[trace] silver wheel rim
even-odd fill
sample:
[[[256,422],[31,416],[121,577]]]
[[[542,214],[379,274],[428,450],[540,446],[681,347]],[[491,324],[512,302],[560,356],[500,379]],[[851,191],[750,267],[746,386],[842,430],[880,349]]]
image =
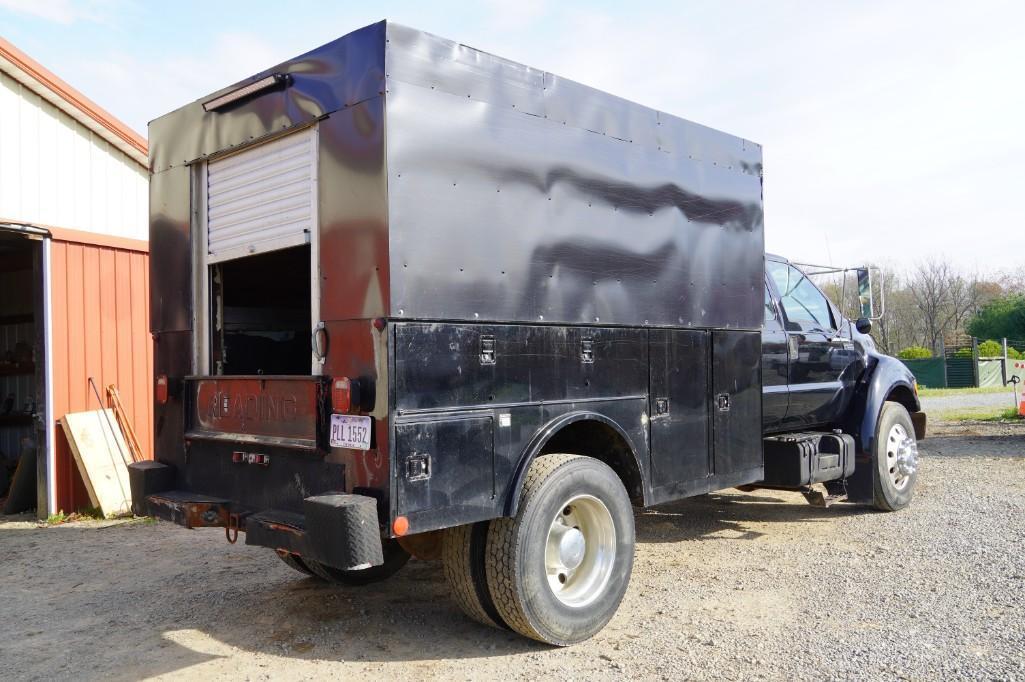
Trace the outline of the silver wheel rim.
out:
[[[917,468],[918,450],[914,437],[910,435],[903,425],[898,423],[893,425],[887,434],[886,447],[886,466],[892,483],[897,490],[901,491],[909,485],[911,479]]]
[[[557,599],[567,606],[580,607],[588,605],[603,593],[611,577],[616,553],[616,530],[611,514],[603,501],[589,495],[580,495],[570,499],[561,506],[551,524],[546,541],[545,566],[549,586]]]

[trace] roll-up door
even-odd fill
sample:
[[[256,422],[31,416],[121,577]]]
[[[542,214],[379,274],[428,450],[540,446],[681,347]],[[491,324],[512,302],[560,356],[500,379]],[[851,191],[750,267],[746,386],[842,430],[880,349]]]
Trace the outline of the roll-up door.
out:
[[[315,128],[307,128],[207,164],[207,193],[208,262],[217,262],[308,243],[316,221],[316,170],[317,152]]]

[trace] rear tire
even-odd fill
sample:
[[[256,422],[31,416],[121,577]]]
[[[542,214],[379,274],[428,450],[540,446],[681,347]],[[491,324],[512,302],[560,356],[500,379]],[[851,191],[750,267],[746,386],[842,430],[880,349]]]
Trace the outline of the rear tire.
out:
[[[485,565],[486,543],[490,522],[485,521],[446,529],[443,541],[442,558],[445,576],[450,586],[454,601],[468,617],[480,623],[493,627],[507,628],[496,608],[488,586]]]
[[[634,523],[632,507],[625,488],[612,469],[599,460],[570,454],[555,454],[538,457],[528,469],[517,516],[492,520],[487,537],[486,571],[489,589],[503,622],[520,634],[550,644],[564,646],[586,640],[601,630],[614,615],[628,587],[634,555]]]
[[[918,453],[913,423],[907,410],[902,404],[888,401],[884,403],[875,435],[873,458],[875,467],[873,489],[874,507],[882,511],[899,511],[910,504],[917,479]]]
[[[365,585],[382,581],[388,579],[402,568],[410,560],[410,555],[393,539],[382,540],[383,545],[384,563],[378,566],[355,570],[338,569],[310,559],[303,560],[313,573],[326,581],[355,586]]]

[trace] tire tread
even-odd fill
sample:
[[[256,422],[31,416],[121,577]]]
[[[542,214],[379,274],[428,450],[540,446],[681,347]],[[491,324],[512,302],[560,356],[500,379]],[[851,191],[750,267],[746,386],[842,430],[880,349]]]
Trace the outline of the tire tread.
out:
[[[500,518],[492,521],[489,531],[486,556],[486,566],[488,585],[497,610],[507,625],[520,634],[539,641],[548,642],[531,623],[523,607],[523,596],[518,594],[515,586],[519,583],[518,568],[516,560],[520,541],[518,520],[547,479],[561,467],[585,456],[571,454],[551,454],[538,457],[531,464],[524,483],[517,518]]]
[[[455,602],[466,615],[473,620],[491,627],[502,627],[488,613],[479,593],[479,589],[487,589],[487,585],[478,585],[474,575],[472,563],[474,559],[471,545],[475,524],[460,525],[446,530],[442,545],[442,560],[444,573]]]

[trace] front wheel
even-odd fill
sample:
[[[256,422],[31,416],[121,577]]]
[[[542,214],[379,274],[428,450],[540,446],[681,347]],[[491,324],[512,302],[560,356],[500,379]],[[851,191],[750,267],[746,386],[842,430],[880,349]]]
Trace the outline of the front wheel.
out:
[[[621,481],[607,464],[591,458],[566,454],[551,454],[535,459],[528,471],[517,516],[492,520],[487,536],[485,567],[489,591],[501,619],[512,629],[528,637],[551,644],[563,646],[583,641],[600,631],[614,615],[628,587],[634,555],[634,529],[632,505]]]
[[[878,423],[873,455],[875,467],[874,486],[874,508],[884,511],[897,511],[907,506],[911,501],[918,474],[918,448],[913,424],[906,408],[901,404],[894,402],[885,402]]]

